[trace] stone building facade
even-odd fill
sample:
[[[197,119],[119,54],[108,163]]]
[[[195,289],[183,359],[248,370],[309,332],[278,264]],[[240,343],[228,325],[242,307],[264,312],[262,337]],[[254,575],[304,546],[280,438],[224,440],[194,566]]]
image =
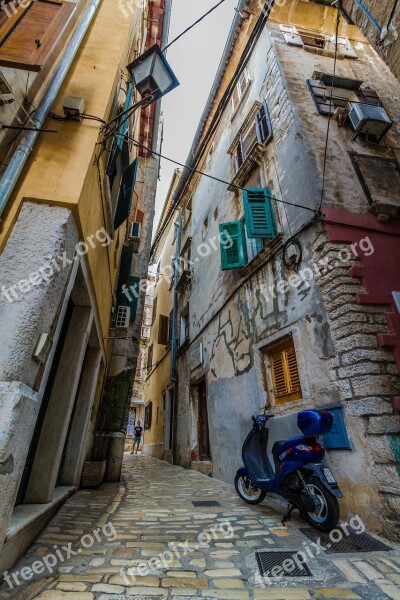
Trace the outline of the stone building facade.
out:
[[[328,460],[345,494],[340,503],[342,518],[358,513],[371,529],[399,537],[398,505],[400,494],[398,436],[400,432],[399,401],[399,314],[393,293],[400,288],[400,273],[396,258],[399,237],[399,199],[393,183],[399,176],[399,83],[357,28],[341,20],[336,44],[337,9],[295,0],[290,5],[260,8],[258,2],[243,3],[241,15],[236,18],[217,77],[187,162],[205,175],[182,173],[170,214],[155,241],[162,239],[179,206],[186,226],[182,228],[180,284],[176,287],[179,317],[187,318],[187,339],[177,358],[177,390],[174,422],[176,458],[180,464],[212,473],[214,477],[231,482],[241,462],[241,445],[251,426],[251,416],[265,409],[275,415],[321,406],[335,414],[336,432],[326,443]],[[348,114],[354,105],[377,106],[385,110],[392,124],[382,140],[361,134],[356,136]],[[233,236],[232,252],[222,243]],[[332,79],[337,52],[336,77]]]
[[[0,69],[2,83],[0,116],[4,126],[0,133],[1,158],[0,187],[0,337],[0,478],[2,489],[0,504],[0,572],[9,569],[63,502],[81,484],[82,470],[89,459],[104,463],[108,458],[108,479],[120,476],[114,467],[123,450],[124,425],[129,407],[129,390],[138,352],[144,293],[130,303],[121,303],[122,286],[147,274],[159,161],[142,153],[125,137],[126,133],[157,149],[160,120],[160,104],[136,112],[126,125],[101,146],[100,127],[138,99],[126,68],[130,62],[167,33],[170,7],[164,0],[116,5],[113,0],[62,2],[2,3],[0,8],[1,30]],[[114,413],[109,411],[110,379],[124,373],[124,382],[112,391]],[[107,436],[101,458],[97,451],[99,429]],[[73,110],[73,119],[64,117],[64,107]],[[126,387],[126,373],[132,377]],[[39,40],[33,50],[32,39]]]

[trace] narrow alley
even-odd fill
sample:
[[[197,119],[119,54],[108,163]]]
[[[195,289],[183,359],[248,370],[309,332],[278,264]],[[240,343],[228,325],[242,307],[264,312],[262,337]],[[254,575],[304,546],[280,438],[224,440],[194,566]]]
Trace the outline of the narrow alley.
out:
[[[392,550],[365,554],[327,554],[298,530],[306,526],[295,516],[286,528],[281,525],[282,514],[278,505],[266,501],[257,507],[247,506],[237,497],[233,487],[191,470],[184,469],[145,455],[126,455],[121,484],[105,484],[97,490],[80,490],[67,501],[59,513],[49,524],[27,554],[7,577],[13,589],[3,581],[0,597],[10,599],[68,600],[121,599],[126,596],[143,599],[185,597],[196,598],[298,600],[330,598],[354,600],[400,598],[400,557],[395,555],[396,544],[390,544]],[[294,557],[298,551],[308,552],[309,557],[306,564],[312,575],[278,578],[260,577],[256,557],[258,551],[267,550],[270,554],[281,550]],[[214,502],[215,506],[193,506],[197,502]]]

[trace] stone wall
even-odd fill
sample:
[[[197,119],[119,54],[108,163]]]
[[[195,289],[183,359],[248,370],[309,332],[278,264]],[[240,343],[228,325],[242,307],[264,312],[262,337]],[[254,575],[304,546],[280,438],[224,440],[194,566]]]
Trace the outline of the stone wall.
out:
[[[355,443],[363,444],[370,459],[370,470],[365,474],[364,485],[355,481],[354,474],[349,470],[347,482],[343,482],[347,489],[352,491],[351,498],[344,499],[349,506],[349,512],[356,512],[359,507],[364,505],[367,497],[371,505],[380,505],[380,528],[391,538],[400,539],[399,509],[400,505],[400,417],[393,414],[392,397],[398,393],[400,380],[392,351],[379,347],[377,335],[389,329],[384,314],[387,310],[387,306],[365,306],[357,303],[356,294],[365,292],[361,283],[349,275],[349,265],[337,265],[338,251],[348,252],[348,246],[329,243],[326,234],[320,234],[313,244],[316,260],[328,260],[331,267],[318,281],[320,290],[327,312],[331,335],[335,349],[335,356],[329,360],[330,371],[333,384],[337,389],[345,409],[346,419]],[[349,261],[356,265],[358,260]]]
[[[395,25],[399,34],[399,39],[392,44],[385,46],[380,43],[380,36],[378,30],[353,0],[344,0],[343,6],[367,37],[371,44],[378,52],[388,65],[396,77],[400,79],[400,5],[398,4],[392,21]],[[387,27],[394,4],[394,0],[363,0],[364,4],[376,19],[381,27]]]

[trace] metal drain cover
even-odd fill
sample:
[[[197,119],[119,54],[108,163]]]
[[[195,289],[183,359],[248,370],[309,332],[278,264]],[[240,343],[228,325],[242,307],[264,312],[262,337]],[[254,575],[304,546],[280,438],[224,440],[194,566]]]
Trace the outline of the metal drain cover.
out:
[[[274,552],[256,552],[256,556],[261,576],[275,577],[273,576],[298,577],[302,577],[313,576],[307,565],[300,561],[296,561],[295,558],[298,551],[278,551]],[[289,559],[292,564],[284,569],[282,564]],[[281,571],[277,571],[276,576],[272,572],[275,567],[281,567]]]
[[[204,500],[200,501],[192,501],[193,506],[198,507],[220,507],[221,505],[219,502],[210,500]]]
[[[345,528],[338,526],[336,529],[329,533],[320,532],[312,528],[302,528],[299,530],[313,542],[318,542],[327,554],[384,551],[389,551],[393,549],[381,542],[372,536],[366,533],[359,533],[347,526]]]

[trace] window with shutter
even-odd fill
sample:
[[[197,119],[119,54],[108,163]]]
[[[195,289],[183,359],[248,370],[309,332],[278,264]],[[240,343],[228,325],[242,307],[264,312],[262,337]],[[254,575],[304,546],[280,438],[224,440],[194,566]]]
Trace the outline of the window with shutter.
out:
[[[312,95],[318,111],[320,114],[331,115],[333,116],[336,110],[335,106],[331,100],[330,92],[325,84],[321,80],[309,79],[308,84]]]
[[[122,123],[119,128],[118,135],[116,143],[116,147],[117,151],[122,151],[124,137],[128,134],[129,130],[129,119],[125,120],[126,116],[121,118]],[[129,83],[127,92],[123,108],[123,112],[128,110],[132,104],[133,97],[134,91],[132,83]]]
[[[164,346],[168,345],[169,341],[170,341],[169,336],[169,328],[170,324],[169,317],[164,315],[160,315],[159,318],[158,342],[160,345],[164,345]]]
[[[246,225],[247,237],[252,238],[274,239],[277,234],[277,228],[271,198],[271,191],[268,187],[264,189],[248,189],[243,191],[243,197]]]
[[[256,116],[256,122],[258,142],[265,145],[271,140],[272,136],[272,128],[267,105],[266,101],[263,101],[261,108]]]
[[[241,267],[247,264],[247,253],[246,248],[244,227],[243,222],[239,221],[227,223],[219,225],[220,238],[221,266],[222,270],[227,270]]]
[[[150,400],[145,406],[145,412],[144,427],[145,431],[147,431],[151,429],[152,421],[152,403]]]
[[[138,158],[136,158],[123,173],[122,180],[114,221],[114,229],[118,229],[128,218],[130,214],[138,166]]]
[[[141,227],[142,229],[143,227],[145,214],[141,209],[137,208],[135,222],[140,223]]]
[[[234,89],[232,96],[232,107],[234,114],[239,106],[251,82],[249,73],[247,66],[240,76],[238,81]]]
[[[148,348],[147,364],[147,368],[148,372],[149,373],[153,365],[153,351],[154,347],[152,343]]]
[[[156,296],[154,299],[152,312],[152,316],[151,325],[153,325],[155,321],[157,313],[157,305],[158,299]]]
[[[136,379],[140,379],[142,376],[142,354],[143,353],[139,352],[136,369],[135,377]]]
[[[0,20],[0,66],[39,72],[41,70],[58,40],[67,23],[76,7],[75,2],[65,2],[57,0],[34,0],[22,11],[19,6],[14,13],[13,7],[16,2],[3,6],[4,10]],[[7,15],[8,10],[11,16]]]
[[[292,337],[279,344],[274,346],[268,351],[268,355],[272,376],[274,398],[277,405],[302,399],[302,394],[298,367],[295,350]]]

